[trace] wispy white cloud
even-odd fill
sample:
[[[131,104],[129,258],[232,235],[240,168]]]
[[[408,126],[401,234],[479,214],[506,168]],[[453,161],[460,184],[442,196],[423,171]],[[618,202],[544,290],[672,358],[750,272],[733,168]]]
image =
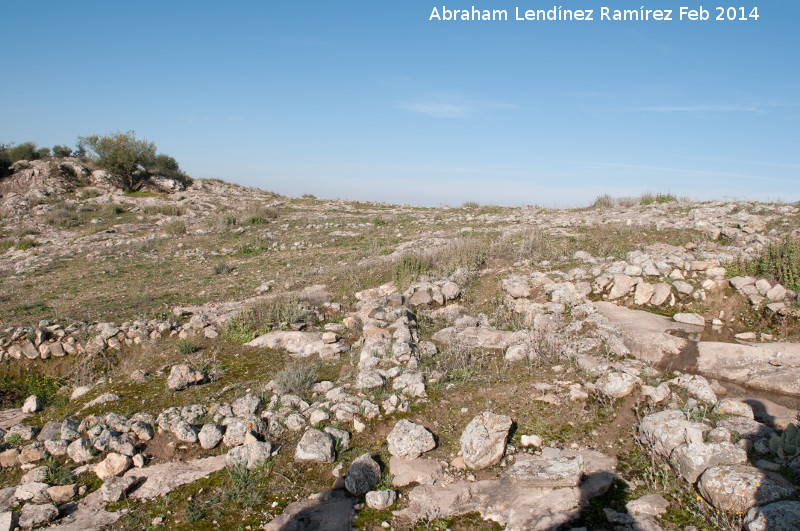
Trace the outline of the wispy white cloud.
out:
[[[406,100],[396,102],[396,107],[435,118],[464,118],[481,113],[497,111],[506,111],[519,108],[517,105],[499,102],[466,99],[458,97],[441,97],[428,99]]]

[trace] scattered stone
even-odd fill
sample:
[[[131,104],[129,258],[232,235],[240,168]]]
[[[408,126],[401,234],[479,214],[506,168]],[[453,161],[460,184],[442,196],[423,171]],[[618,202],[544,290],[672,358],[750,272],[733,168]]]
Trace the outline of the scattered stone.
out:
[[[730,512],[743,513],[752,507],[758,505],[763,505],[791,497],[794,492],[794,487],[782,478],[769,476],[757,468],[741,465],[726,466],[708,468],[702,475],[698,484],[698,489],[705,499],[718,509]]]
[[[58,509],[52,503],[40,504],[28,503],[22,507],[19,519],[19,526],[25,529],[42,526],[56,520],[59,514]]]
[[[485,411],[473,419],[466,427],[460,439],[462,454],[465,464],[471,468],[477,470],[483,469],[498,463],[502,457],[505,450],[506,441],[512,424],[511,418],[506,415],[500,415]]]
[[[542,447],[542,440],[540,436],[536,435],[521,435],[521,445],[525,447]]]
[[[749,531],[770,531],[774,530],[789,531],[800,531],[800,502],[796,501],[781,501],[771,504],[752,508],[748,511],[744,521],[744,527]]]
[[[580,484],[583,473],[583,458],[580,454],[572,456],[560,455],[556,457],[521,456],[508,468],[506,475],[515,483],[523,487],[551,488],[574,487]]]
[[[40,399],[35,395],[30,395],[25,401],[21,409],[23,413],[32,413],[37,412],[42,410],[42,405]]]
[[[389,471],[392,476],[392,485],[396,487],[403,487],[413,483],[418,483],[422,485],[429,485],[434,483],[443,477],[443,465],[437,461],[428,459],[404,459],[396,457],[391,457],[389,464]]]
[[[232,407],[234,415],[238,417],[245,417],[258,414],[265,404],[261,397],[248,392],[246,395],[233,402]]]
[[[299,460],[314,461],[324,463],[333,463],[335,459],[335,451],[334,440],[329,434],[316,429],[309,429],[303,435],[297,446],[294,459]]]
[[[673,450],[670,460],[679,475],[693,485],[699,476],[708,468],[718,465],[735,465],[747,462],[747,452],[729,442],[721,442],[719,443],[695,443],[679,446]]]
[[[597,390],[605,395],[615,399],[624,397],[630,395],[641,381],[639,378],[631,374],[622,372],[613,372],[604,375],[595,383]]]
[[[57,486],[48,487],[47,492],[49,497],[52,502],[57,505],[62,505],[74,499],[78,494],[78,487],[75,483],[71,485]]]
[[[634,515],[641,515],[658,516],[666,512],[666,511],[670,503],[658,494],[648,494],[637,499],[630,501],[626,504],[626,508],[629,514]]]
[[[368,453],[362,455],[353,462],[348,471],[345,477],[345,486],[348,492],[355,496],[360,496],[364,495],[371,490],[374,485],[379,481],[381,473],[379,464]]]
[[[700,315],[692,313],[676,313],[673,317],[674,321],[685,324],[698,326],[703,327],[705,326],[705,319]]]
[[[752,407],[747,403],[731,399],[721,399],[716,405],[713,410],[713,413],[720,415],[730,415],[749,418],[750,419],[754,419],[754,415]]]
[[[41,504],[49,503],[51,500],[47,492],[49,487],[46,483],[40,482],[29,482],[20,484],[16,489],[15,494],[16,500]]]
[[[325,427],[324,431],[333,437],[334,441],[334,445],[337,453],[345,452],[349,449],[350,443],[350,433],[345,430],[337,428],[329,427]]]
[[[178,391],[186,389],[189,386],[203,383],[207,380],[207,376],[203,372],[193,369],[185,364],[180,364],[173,366],[167,380],[167,388],[171,391]]]
[[[202,448],[208,450],[215,448],[220,444],[224,436],[225,432],[224,428],[222,426],[215,424],[205,424],[201,429],[198,435],[198,440]]]
[[[668,382],[668,383],[684,389],[692,396],[706,403],[716,403],[717,399],[716,395],[708,381],[704,377],[697,375],[682,375]]]
[[[682,444],[703,443],[703,433],[711,428],[708,425],[687,420],[683,412],[676,410],[665,410],[645,416],[640,423],[638,431],[640,440],[652,448],[655,453],[668,458],[674,449]]]
[[[126,476],[122,477],[114,477],[110,478],[104,482],[100,489],[102,498],[104,502],[109,503],[116,502],[124,500],[129,491],[137,483],[137,478],[130,476]]]
[[[225,459],[227,466],[235,467],[238,466],[246,466],[247,470],[255,468],[268,459],[269,459],[272,453],[272,445],[268,442],[254,441],[232,448],[227,454]]]
[[[127,471],[132,465],[132,461],[130,457],[115,453],[109,453],[107,457],[101,462],[96,465],[94,471],[98,478],[104,481],[112,477],[121,475]]]
[[[365,499],[367,506],[375,510],[382,511],[394,505],[397,498],[397,493],[393,490],[383,490],[381,491],[371,491],[366,493]]]
[[[401,419],[396,424],[387,437],[388,447],[389,453],[393,456],[409,459],[415,459],[422,454],[435,448],[435,441],[433,436],[430,431],[418,424],[413,423],[405,419]]]

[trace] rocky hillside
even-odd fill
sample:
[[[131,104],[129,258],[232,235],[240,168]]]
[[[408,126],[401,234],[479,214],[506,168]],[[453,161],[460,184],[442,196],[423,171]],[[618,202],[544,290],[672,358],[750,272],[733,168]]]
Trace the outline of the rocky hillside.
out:
[[[14,174],[0,181],[0,439],[0,529],[43,527],[58,529],[616,529],[800,529],[800,474],[798,296],[800,279],[799,206],[750,202],[694,202],[661,195],[610,201],[575,210],[481,206],[426,208],[278,195],[216,181],[196,180],[187,188],[170,179],[153,178],[137,193],[124,193],[105,175],[72,158],[18,163]]]

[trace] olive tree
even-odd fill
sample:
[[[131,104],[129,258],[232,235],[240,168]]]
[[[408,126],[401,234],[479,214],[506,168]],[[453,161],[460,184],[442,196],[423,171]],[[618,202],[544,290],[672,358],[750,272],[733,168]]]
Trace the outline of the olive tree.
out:
[[[108,171],[126,191],[135,191],[144,179],[148,177],[147,169],[156,157],[156,147],[154,143],[136,138],[134,131],[129,131],[125,133],[118,132],[112,135],[99,136],[95,135],[79,138],[79,148],[87,149],[99,167]]]

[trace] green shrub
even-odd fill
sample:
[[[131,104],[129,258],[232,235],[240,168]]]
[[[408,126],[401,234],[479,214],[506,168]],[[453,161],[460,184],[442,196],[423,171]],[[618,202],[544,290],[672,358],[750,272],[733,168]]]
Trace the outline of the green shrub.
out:
[[[670,193],[664,194],[660,193],[658,194],[657,194],[655,199],[657,203],[662,204],[670,202],[677,202],[677,197],[674,195]]]
[[[144,211],[146,214],[155,215],[160,214],[168,216],[180,216],[184,214],[186,210],[182,207],[177,205],[152,205],[144,207]]]
[[[0,178],[4,177],[12,173],[10,167],[12,163],[8,150],[7,146],[0,144]]]
[[[14,241],[8,238],[0,238],[0,250],[6,250],[11,248],[14,247]]]
[[[197,351],[198,349],[190,339],[181,339],[176,342],[176,351],[183,356],[191,354]]]
[[[311,365],[289,365],[275,375],[274,379],[276,386],[276,391],[280,394],[294,394],[302,397],[306,395],[317,380],[317,375],[315,367]]]
[[[101,192],[95,188],[87,188],[82,190],[78,198],[84,200],[100,196]]]
[[[167,234],[177,236],[181,235],[186,234],[187,230],[184,222],[180,220],[173,220],[162,225],[163,230]]]
[[[232,272],[233,268],[228,263],[224,261],[219,261],[213,268],[213,274],[217,275],[222,274],[227,274]]]
[[[51,151],[49,147],[43,147],[38,149],[36,154],[38,159],[42,159],[49,158],[51,155]]]
[[[282,325],[303,321],[306,317],[306,313],[300,306],[298,299],[288,295],[279,295],[255,302],[243,310],[236,316],[226,323],[225,332],[226,336],[237,341],[248,342],[261,334],[266,333]]]
[[[12,433],[5,438],[5,443],[14,448],[18,448],[26,444],[26,441],[17,433]]]
[[[39,156],[35,142],[26,142],[9,148],[8,151],[9,157],[12,163],[22,160],[37,160]]]
[[[596,197],[594,201],[593,206],[597,208],[606,208],[610,207],[614,205],[614,200],[609,194],[605,194]]]
[[[415,281],[422,275],[431,272],[432,266],[429,260],[425,260],[422,256],[416,253],[408,253],[403,255],[400,259],[392,268],[392,278],[395,284],[398,288],[402,288]]]
[[[70,468],[61,462],[50,456],[44,464],[47,468],[46,483],[52,486],[65,485],[75,484],[75,478]]]
[[[15,250],[27,250],[32,248],[36,246],[36,242],[30,238],[20,238],[17,242],[15,246]]]
[[[271,459],[254,469],[250,470],[244,465],[226,468],[228,475],[222,498],[224,502],[242,507],[253,507],[262,502],[265,494],[262,490],[263,489],[264,479],[271,465]]]
[[[47,223],[53,226],[61,228],[70,228],[81,225],[81,222],[78,216],[76,208],[72,205],[62,204],[49,212],[46,216]]]
[[[249,225],[261,225],[269,223],[269,220],[275,220],[278,216],[276,211],[258,204],[252,204],[245,212],[244,217],[245,221],[244,224]]]
[[[480,206],[478,202],[470,201],[468,201],[463,203],[462,208],[469,209],[474,209],[479,207]]]
[[[52,150],[54,158],[55,157],[59,158],[72,157],[72,149],[66,146],[59,145],[55,145]]]
[[[774,282],[779,282],[786,288],[796,291],[800,290],[800,242],[792,239],[787,239],[782,242],[775,244],[771,244],[762,251],[759,257],[752,260],[740,260],[726,264],[726,272],[728,276],[758,276],[768,278]]]

